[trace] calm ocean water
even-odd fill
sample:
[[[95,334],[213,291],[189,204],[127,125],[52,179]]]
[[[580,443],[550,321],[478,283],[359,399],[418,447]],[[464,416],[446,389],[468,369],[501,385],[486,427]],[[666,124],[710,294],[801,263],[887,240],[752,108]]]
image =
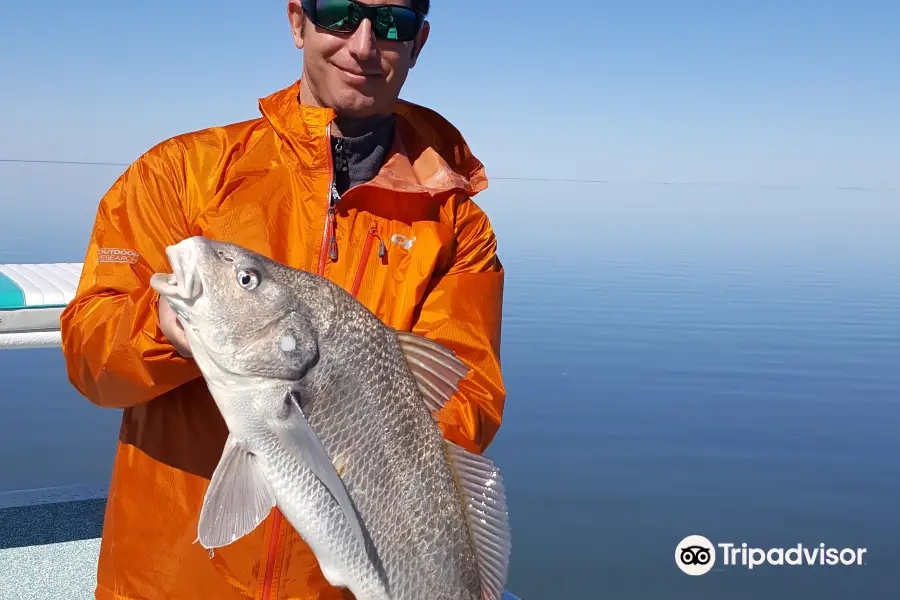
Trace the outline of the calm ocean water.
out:
[[[490,451],[505,473],[514,532],[510,588],[527,600],[568,598],[711,599],[900,597],[900,325],[900,195],[894,192],[771,189],[711,186],[597,185],[496,181],[480,201],[495,221],[507,274],[502,360],[509,393],[505,423]],[[0,491],[103,481],[109,476],[119,413],[95,408],[69,388],[58,350],[0,352]],[[0,262],[80,261],[97,200],[117,171],[0,165],[0,177],[20,183],[0,192],[0,204],[13,210],[0,225]],[[867,548],[864,565],[856,567],[733,567],[720,564],[704,577],[688,577],[674,565],[676,543],[692,533],[741,546]]]

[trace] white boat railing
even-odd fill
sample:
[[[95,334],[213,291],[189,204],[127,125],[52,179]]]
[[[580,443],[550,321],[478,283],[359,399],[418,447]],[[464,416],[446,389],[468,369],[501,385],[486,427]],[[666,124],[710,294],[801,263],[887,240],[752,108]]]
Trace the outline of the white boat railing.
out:
[[[75,295],[82,267],[81,263],[29,263],[23,264],[0,264],[0,349],[58,348],[61,343],[59,327],[59,316]]]
[[[36,331],[10,332],[0,333],[0,350],[5,349],[25,349],[48,348],[57,348],[61,346],[61,334],[59,330],[52,331]]]
[[[63,309],[74,296],[83,265],[79,263],[35,263],[31,264],[0,264],[0,349],[24,349],[60,347],[59,317]]]

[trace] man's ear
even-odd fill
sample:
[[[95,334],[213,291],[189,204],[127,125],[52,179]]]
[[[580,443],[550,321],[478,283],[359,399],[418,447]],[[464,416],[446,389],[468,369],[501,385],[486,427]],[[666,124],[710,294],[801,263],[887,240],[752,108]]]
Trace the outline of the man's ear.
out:
[[[302,49],[304,45],[304,38],[306,23],[306,16],[301,4],[300,0],[289,0],[287,7],[289,22],[295,45],[298,49]]]

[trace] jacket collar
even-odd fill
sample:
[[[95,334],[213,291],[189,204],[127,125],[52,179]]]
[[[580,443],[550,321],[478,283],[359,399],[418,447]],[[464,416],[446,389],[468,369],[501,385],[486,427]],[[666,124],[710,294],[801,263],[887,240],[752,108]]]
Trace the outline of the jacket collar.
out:
[[[401,100],[395,105],[396,127],[392,146],[379,173],[368,185],[395,191],[433,196],[456,192],[472,196],[487,188],[487,179],[483,165],[472,153],[459,131],[439,114],[429,109]],[[327,134],[328,126],[336,116],[333,109],[304,105],[299,102],[300,80],[290,86],[259,100],[259,110],[274,130],[279,144],[288,156],[306,170],[327,171],[330,167],[330,147]]]

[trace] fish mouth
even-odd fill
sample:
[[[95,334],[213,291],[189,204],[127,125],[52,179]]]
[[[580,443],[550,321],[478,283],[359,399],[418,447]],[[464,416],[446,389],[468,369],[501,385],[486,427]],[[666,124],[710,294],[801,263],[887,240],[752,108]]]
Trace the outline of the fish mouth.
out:
[[[174,274],[160,273],[154,273],[150,279],[150,287],[162,297],[169,298],[176,297],[180,297],[176,276]]]
[[[150,286],[162,297],[169,299],[179,299],[190,304],[203,294],[203,285],[198,269],[198,250],[196,240],[190,238],[166,248],[166,253],[174,273],[156,273],[150,277]]]

